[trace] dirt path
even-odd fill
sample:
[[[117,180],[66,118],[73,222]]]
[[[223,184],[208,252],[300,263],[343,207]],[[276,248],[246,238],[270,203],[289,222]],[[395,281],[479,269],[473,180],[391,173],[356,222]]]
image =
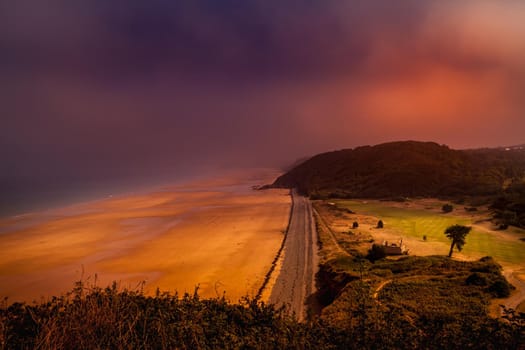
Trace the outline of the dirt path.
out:
[[[305,319],[306,314],[305,306],[305,302],[308,297],[315,292],[315,275],[318,264],[317,250],[316,243],[317,239],[315,227],[313,219],[311,204],[307,198],[297,195],[294,190],[292,193],[294,202],[293,210],[284,248],[282,264],[277,278],[270,295],[269,302],[279,305],[289,305],[291,313],[294,313],[300,321]]]
[[[375,299],[378,299],[378,295],[379,293],[385,286],[393,281],[392,279],[388,279],[390,280],[386,280],[380,283],[378,287],[376,289],[373,295],[374,300]]]
[[[519,272],[513,271],[508,275],[506,275],[507,280],[516,287],[516,290],[512,293],[510,297],[506,299],[503,303],[507,308],[511,308],[516,309],[520,303],[522,303],[525,299],[525,281],[519,277]]]
[[[504,275],[508,282],[512,284],[516,288],[511,294],[508,298],[502,299],[493,299],[491,303],[490,309],[490,313],[493,317],[497,317],[502,315],[502,308],[499,306],[502,305],[508,308],[516,309],[520,304],[520,303],[525,302],[525,282],[522,277],[525,273],[525,268],[520,270],[512,270],[504,271]]]

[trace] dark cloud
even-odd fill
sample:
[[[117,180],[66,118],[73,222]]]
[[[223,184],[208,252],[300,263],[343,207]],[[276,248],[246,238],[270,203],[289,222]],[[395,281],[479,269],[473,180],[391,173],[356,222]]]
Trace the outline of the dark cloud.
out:
[[[366,59],[375,36],[382,35],[395,40],[407,35],[418,26],[421,17],[421,7],[414,1],[401,1],[393,5],[387,1],[370,4],[355,2],[344,6],[338,1],[287,1],[277,5],[261,1],[175,1],[133,1],[125,2],[96,0],[82,3],[59,1],[44,5],[23,1],[7,7],[3,17],[10,29],[4,33],[4,64],[31,70],[43,70],[66,74],[84,74],[97,78],[109,77],[120,78],[168,70],[193,78],[242,79],[259,79],[288,77],[300,79],[341,73],[343,67],[350,71],[355,70]]]
[[[33,199],[66,196],[73,187],[78,193],[123,185],[160,181],[210,169],[244,166],[279,166],[305,155],[330,149],[401,138],[430,139],[457,147],[505,144],[520,140],[525,108],[520,95],[525,82],[520,32],[507,28],[509,14],[521,13],[504,6],[517,6],[512,0],[486,10],[487,1],[467,1],[457,5],[434,1],[285,1],[277,2],[245,0],[208,1],[128,0],[53,1],[19,0],[0,2],[0,86],[2,125],[0,129],[0,160],[3,165],[0,182],[5,207],[25,203]],[[473,131],[467,140],[449,131],[467,126]],[[487,28],[485,15],[499,26]],[[514,15],[513,21],[521,24],[519,15]]]

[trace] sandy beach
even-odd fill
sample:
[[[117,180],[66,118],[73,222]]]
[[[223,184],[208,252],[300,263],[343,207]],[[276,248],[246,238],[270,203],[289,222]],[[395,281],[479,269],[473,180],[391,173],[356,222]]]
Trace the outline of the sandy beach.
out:
[[[291,199],[287,190],[253,191],[251,186],[270,182],[277,173],[265,171],[260,174],[256,172],[239,172],[220,177],[165,187],[146,193],[125,195],[48,211],[0,219],[0,296],[7,297],[10,302],[40,300],[69,291],[79,279],[104,287],[116,280],[123,288],[137,288],[145,280],[144,291],[150,295],[158,288],[162,291],[193,292],[198,284],[201,297],[225,296],[233,302],[246,295],[254,296],[260,286],[280,245],[288,220]]]

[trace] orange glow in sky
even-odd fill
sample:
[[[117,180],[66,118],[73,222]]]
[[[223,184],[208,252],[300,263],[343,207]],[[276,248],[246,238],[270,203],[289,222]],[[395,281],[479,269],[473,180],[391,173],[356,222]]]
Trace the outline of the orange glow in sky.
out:
[[[39,0],[9,1],[0,9],[0,90],[1,140],[0,164],[5,165],[0,176],[0,192],[7,200],[0,207],[9,210],[39,192],[44,201],[59,190],[90,192],[112,180],[110,187],[196,174],[209,169],[254,166],[283,166],[298,158],[330,150],[405,139],[437,142],[457,149],[515,145],[525,143],[525,0],[472,0],[450,1],[426,0],[321,1],[282,1],[277,5],[267,1],[224,2],[213,0],[195,2],[167,1],[130,2],[125,5],[112,1],[61,2],[51,7]]]

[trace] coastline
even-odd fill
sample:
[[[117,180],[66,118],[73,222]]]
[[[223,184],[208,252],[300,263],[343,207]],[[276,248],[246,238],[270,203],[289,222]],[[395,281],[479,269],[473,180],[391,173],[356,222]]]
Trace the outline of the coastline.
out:
[[[4,231],[0,236],[0,242],[6,253],[0,257],[0,295],[8,297],[10,302],[38,300],[69,291],[79,279],[105,286],[116,280],[123,287],[134,289],[145,281],[144,292],[151,295],[158,289],[177,293],[193,292],[196,286],[203,297],[225,296],[235,303],[244,295],[254,296],[262,283],[282,240],[282,233],[288,222],[290,199],[287,190],[252,191],[251,185],[271,181],[267,174],[258,178],[252,174],[240,172],[226,177],[195,181],[191,183],[163,187],[147,193],[131,194],[70,206],[60,209],[31,214],[18,220],[19,227],[8,231],[10,223],[3,219],[0,224]],[[24,226],[24,218],[32,220]]]

